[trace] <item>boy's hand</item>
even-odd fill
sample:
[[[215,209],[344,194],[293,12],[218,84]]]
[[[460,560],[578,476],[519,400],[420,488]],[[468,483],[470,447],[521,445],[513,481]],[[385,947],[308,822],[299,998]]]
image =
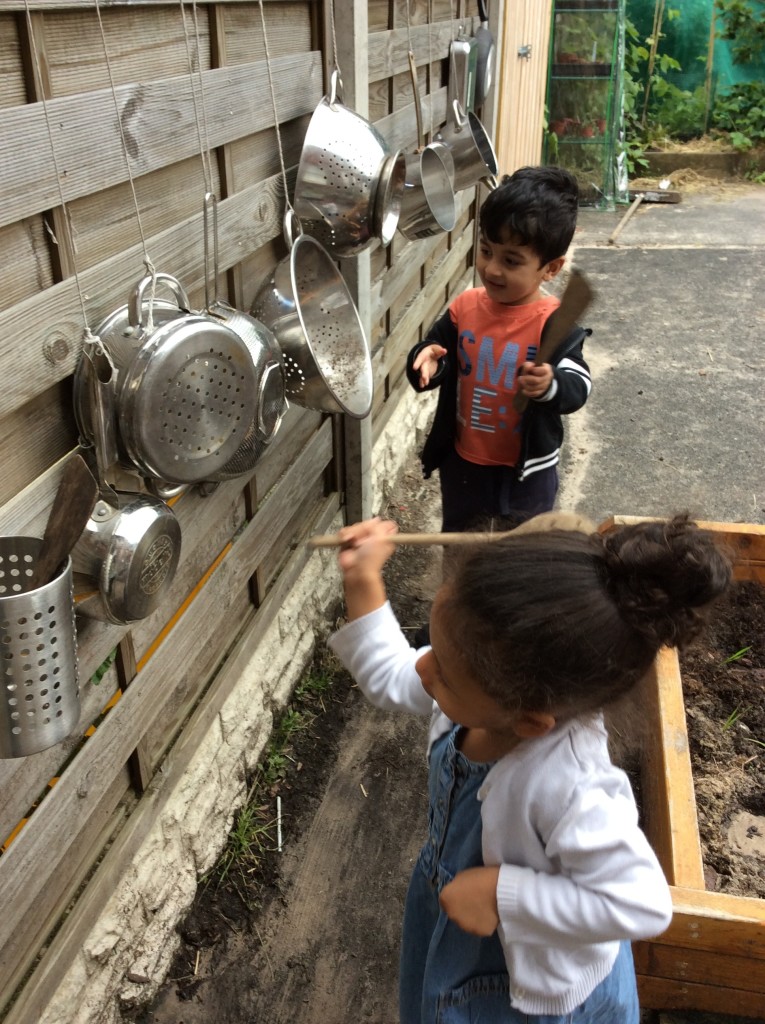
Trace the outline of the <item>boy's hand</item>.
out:
[[[386,596],[382,575],[382,568],[395,549],[395,545],[389,542],[390,536],[399,530],[394,522],[375,518],[340,529],[339,535],[344,544],[338,555],[338,562],[342,571],[348,619],[353,621],[384,605]]]
[[[527,397],[531,399],[541,398],[551,386],[553,379],[553,367],[548,363],[537,365],[532,362],[527,361],[521,367],[519,379],[519,390]]]
[[[429,384],[438,369],[439,361],[442,357],[446,355],[447,350],[443,347],[437,344],[431,344],[426,346],[419,352],[412,365],[413,370],[419,371],[419,377],[420,387],[424,388]]]
[[[441,907],[450,919],[464,931],[479,936],[488,936],[496,932],[499,922],[496,893],[499,874],[499,866],[482,866],[468,869],[458,873],[452,881],[443,888],[439,898]]]

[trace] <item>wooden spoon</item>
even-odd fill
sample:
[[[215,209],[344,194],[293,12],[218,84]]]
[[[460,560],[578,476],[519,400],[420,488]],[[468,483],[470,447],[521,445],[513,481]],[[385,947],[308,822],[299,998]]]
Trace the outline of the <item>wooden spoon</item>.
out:
[[[55,576],[58,569],[68,556],[84,530],[98,498],[98,484],[81,455],[75,454],[67,461],[56,493],[32,576],[30,589],[36,589],[50,582]]]
[[[465,545],[497,541],[508,535],[506,531],[485,533],[478,532],[448,533],[396,533],[385,536],[384,541],[400,545],[422,546],[435,545]],[[334,547],[342,547],[345,542],[336,534],[330,535],[316,535],[309,539],[308,544],[311,548]]]

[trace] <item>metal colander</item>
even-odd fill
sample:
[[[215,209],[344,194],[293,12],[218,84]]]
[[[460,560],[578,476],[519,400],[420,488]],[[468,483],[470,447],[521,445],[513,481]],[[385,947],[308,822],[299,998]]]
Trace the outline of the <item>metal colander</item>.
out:
[[[337,256],[355,255],[378,243],[389,245],[396,231],[406,175],[405,156],[399,151],[394,151],[371,123],[342,103],[342,81],[336,69],[332,74],[330,94],[324,97],[314,112],[305,135],[295,188],[295,211],[303,223],[304,230]]]
[[[368,344],[359,315],[343,278],[329,254],[314,237],[303,233],[294,211],[288,208],[285,218],[284,233],[290,250],[289,255],[278,263],[271,277],[259,291],[253,304],[252,315],[266,324],[274,333],[281,348],[285,366],[287,397],[299,406],[324,412],[343,413],[355,418],[364,418],[371,409],[373,387],[372,368]],[[293,238],[293,227],[298,230]]]
[[[0,542],[0,656],[2,667],[2,680],[0,698],[0,758],[14,758],[37,753],[65,739],[77,725],[80,713],[79,687],[71,559],[52,581],[34,590],[28,590],[42,541],[31,537],[1,537]]]

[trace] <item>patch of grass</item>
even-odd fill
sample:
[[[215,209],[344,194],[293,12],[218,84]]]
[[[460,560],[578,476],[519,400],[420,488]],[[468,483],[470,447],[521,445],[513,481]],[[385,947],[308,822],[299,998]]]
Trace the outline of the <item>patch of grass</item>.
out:
[[[738,722],[742,719],[748,708],[742,708],[736,707],[730,714],[722,726],[723,731],[728,731]]]
[[[733,653],[728,655],[724,660],[723,665],[730,665],[731,662],[738,662],[742,657],[746,657],[752,649],[752,643],[747,647],[742,647]]]
[[[203,880],[205,884],[215,881],[219,887],[228,881],[242,894],[237,884],[237,876],[252,881],[251,876],[258,871],[264,856],[276,849],[277,835],[277,823],[273,813],[273,800],[294,762],[291,755],[296,736],[310,728],[320,713],[326,712],[325,701],[333,686],[332,669],[324,663],[329,654],[325,650],[317,659],[317,663],[309,667],[295,688],[290,703],[275,720],[270,737],[257,768],[244,804],[237,814],[225,848],[216,865]]]

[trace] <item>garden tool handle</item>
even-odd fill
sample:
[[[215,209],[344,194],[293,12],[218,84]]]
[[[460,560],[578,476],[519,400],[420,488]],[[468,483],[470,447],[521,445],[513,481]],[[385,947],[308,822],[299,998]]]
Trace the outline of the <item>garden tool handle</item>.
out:
[[[578,270],[572,269],[559,306],[548,319],[543,330],[540,345],[534,359],[534,365],[540,365],[549,361],[560,344],[575,326],[579,318],[592,300],[594,293],[585,276]],[[519,390],[513,398],[513,408],[521,414],[527,407],[529,398]]]

